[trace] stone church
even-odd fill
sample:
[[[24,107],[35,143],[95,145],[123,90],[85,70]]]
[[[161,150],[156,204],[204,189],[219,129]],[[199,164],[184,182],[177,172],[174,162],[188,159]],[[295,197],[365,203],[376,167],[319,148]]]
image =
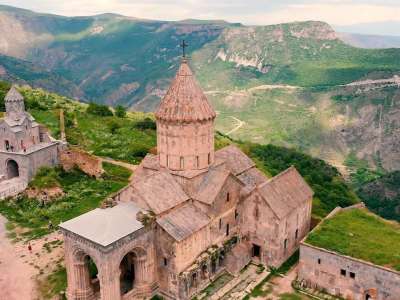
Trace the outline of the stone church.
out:
[[[279,267],[297,249],[302,238],[309,232],[313,192],[293,166],[273,178],[268,178],[258,169],[253,161],[234,145],[214,151],[214,122],[216,114],[193,76],[187,61],[183,59],[175,78],[156,112],[157,132],[157,155],[148,154],[140,164],[131,183],[114,197],[114,206],[103,209],[96,209],[60,225],[65,240],[65,259],[68,281],[67,297],[71,300],[98,299],[108,300],[149,298],[157,293],[166,299],[191,299],[224,271],[235,275],[251,261],[269,266]]]
[[[0,199],[2,196],[2,192],[6,194],[10,185],[15,186],[21,184],[23,189],[29,181],[36,173],[39,168],[43,166],[53,166],[58,164],[59,151],[62,146],[61,141],[56,140],[50,136],[46,128],[38,124],[35,120],[25,109],[24,99],[14,86],[13,86],[6,95],[5,100],[5,104],[6,110],[4,118],[0,119],[0,181],[1,185],[0,190]],[[11,180],[10,184],[6,182]]]

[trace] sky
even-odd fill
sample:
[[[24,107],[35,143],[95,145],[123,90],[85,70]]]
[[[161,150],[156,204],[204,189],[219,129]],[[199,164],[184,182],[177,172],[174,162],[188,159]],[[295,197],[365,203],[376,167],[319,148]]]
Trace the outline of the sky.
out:
[[[0,0],[0,4],[15,6],[41,12],[72,16],[90,15],[109,12],[141,18],[165,20],[200,19],[221,19],[232,22],[238,22],[248,25],[263,25],[294,21],[313,20],[320,20],[335,25],[345,26],[360,23],[395,21],[400,22],[400,0],[139,0],[13,0]]]

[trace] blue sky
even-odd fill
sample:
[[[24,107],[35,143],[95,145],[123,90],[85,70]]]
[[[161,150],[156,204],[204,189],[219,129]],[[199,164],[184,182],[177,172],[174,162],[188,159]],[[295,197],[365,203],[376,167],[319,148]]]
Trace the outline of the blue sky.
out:
[[[400,21],[400,0],[276,0],[143,0],[139,1],[133,0],[7,0],[0,0],[0,3],[30,9],[37,11],[71,16],[82,15],[91,15],[100,13],[111,12],[142,18],[168,20],[178,20],[190,18],[205,19],[222,19],[233,22],[239,22],[250,25],[254,24],[261,25],[292,21],[311,20],[322,20],[334,25],[349,25],[359,23],[373,22]]]

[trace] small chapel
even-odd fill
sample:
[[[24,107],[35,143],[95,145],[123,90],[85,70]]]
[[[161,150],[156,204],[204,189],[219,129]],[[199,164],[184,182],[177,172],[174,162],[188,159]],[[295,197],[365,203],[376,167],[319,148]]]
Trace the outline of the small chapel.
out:
[[[68,300],[89,300],[96,299],[109,300],[148,299],[157,294],[166,299],[191,299],[225,271],[236,276],[250,262],[267,266],[279,267],[298,249],[300,242],[310,230],[313,191],[293,166],[272,178],[268,178],[247,155],[233,144],[215,152],[214,145],[214,122],[217,115],[193,75],[187,59],[183,58],[176,76],[155,113],[157,126],[157,154],[148,154],[138,167],[130,184],[113,197],[114,204],[107,208],[99,208],[59,225],[64,237],[65,259],[68,283],[67,296]]]
[[[59,162],[59,151],[63,147],[62,142],[55,139],[51,136],[46,128],[37,123],[35,119],[25,109],[24,97],[19,92],[13,85],[5,97],[5,106],[6,110],[4,118],[0,118],[0,181],[1,185],[0,192],[0,198],[2,198],[4,193],[7,195],[8,186],[15,186],[21,183],[23,190],[39,169],[44,166],[56,166]]]

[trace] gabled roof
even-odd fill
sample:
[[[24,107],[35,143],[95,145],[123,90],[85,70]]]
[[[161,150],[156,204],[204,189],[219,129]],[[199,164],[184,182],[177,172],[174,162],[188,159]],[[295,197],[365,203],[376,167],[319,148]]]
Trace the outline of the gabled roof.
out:
[[[200,183],[197,188],[197,192],[192,196],[196,200],[210,205],[212,204],[224,185],[227,179],[231,174],[229,170],[217,168],[210,168],[208,172],[204,174]]]
[[[170,235],[177,241],[181,241],[185,239],[201,229],[206,226],[210,222],[209,218],[192,204],[187,204],[181,207],[180,207],[157,219],[157,223]]]
[[[188,200],[189,198],[180,186],[168,172],[157,172],[150,175],[137,182],[132,186],[133,190],[133,198],[138,197],[145,202],[151,211],[158,215]]]
[[[252,167],[244,172],[237,176],[248,188],[252,189],[268,181],[269,180],[267,176],[262,172],[255,167]]]
[[[251,168],[255,166],[255,163],[244,153],[237,147],[233,145],[230,145],[215,152],[215,158],[218,159],[224,160],[228,168],[234,175],[238,175]]]
[[[140,166],[141,165],[146,168],[155,170],[159,170],[160,168],[159,162],[158,155],[151,154],[147,154],[141,162]]]
[[[301,206],[310,199],[313,197],[313,191],[294,167],[290,167],[290,168],[279,174],[257,188],[257,190],[280,220],[293,210]]]
[[[133,202],[122,202],[112,208],[102,209],[98,208],[58,225],[63,229],[74,233],[88,240],[105,247],[134,232],[144,227],[136,218],[137,213],[141,210]]]
[[[165,96],[162,100],[155,114],[157,119],[161,120],[174,122],[178,121],[185,122],[211,120],[215,118],[216,114],[199,85],[194,77],[186,59],[183,59],[175,78]]]
[[[7,102],[22,101],[24,100],[24,98],[15,87],[14,85],[13,85],[6,95],[4,99],[6,103]]]

